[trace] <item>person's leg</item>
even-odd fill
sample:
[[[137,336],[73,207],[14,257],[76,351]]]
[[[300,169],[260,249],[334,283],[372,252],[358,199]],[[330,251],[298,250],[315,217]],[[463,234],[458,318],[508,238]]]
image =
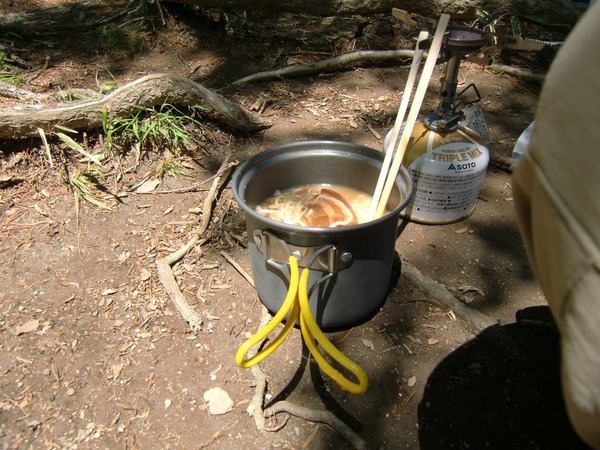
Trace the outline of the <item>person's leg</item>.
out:
[[[562,381],[565,401],[568,413],[576,432],[590,445],[595,448],[600,448],[600,303],[600,274],[595,268],[591,268],[589,272],[584,274],[573,291],[569,302],[564,314],[564,326],[562,332],[561,346],[562,362]]]
[[[556,57],[547,76],[536,115],[536,121],[529,149],[520,162],[513,176],[513,193],[519,227],[534,271],[551,309],[561,335],[561,360],[563,390],[569,416],[576,431],[593,448],[600,450],[600,107],[600,2],[590,10],[573,31]]]

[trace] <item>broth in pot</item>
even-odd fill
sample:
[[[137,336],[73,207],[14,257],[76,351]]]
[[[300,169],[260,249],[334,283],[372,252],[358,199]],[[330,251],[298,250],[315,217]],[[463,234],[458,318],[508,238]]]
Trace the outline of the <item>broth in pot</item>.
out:
[[[360,190],[339,185],[330,185],[314,184],[292,188],[282,191],[276,191],[274,195],[264,201],[256,207],[256,212],[268,218],[291,225],[308,227],[331,228],[355,225],[369,221],[369,213],[372,200],[372,196]]]

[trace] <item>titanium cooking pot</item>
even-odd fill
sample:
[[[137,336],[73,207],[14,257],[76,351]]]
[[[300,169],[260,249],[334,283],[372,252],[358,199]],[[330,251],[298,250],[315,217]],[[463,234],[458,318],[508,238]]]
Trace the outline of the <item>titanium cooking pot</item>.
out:
[[[256,206],[278,191],[309,184],[343,185],[369,193],[374,191],[384,157],[382,153],[370,148],[350,143],[331,141],[303,141],[274,147],[252,157],[239,166],[233,177],[233,194],[246,216],[250,261],[256,290],[261,301],[273,315],[280,309],[289,287],[289,256],[295,256],[299,267],[310,268],[309,289],[310,308],[319,326],[324,329],[343,329],[364,321],[374,315],[382,305],[389,290],[400,211],[407,205],[412,193],[411,178],[402,166],[387,204],[388,213],[379,218],[367,223],[336,228],[316,228],[288,225],[265,217],[255,211]]]

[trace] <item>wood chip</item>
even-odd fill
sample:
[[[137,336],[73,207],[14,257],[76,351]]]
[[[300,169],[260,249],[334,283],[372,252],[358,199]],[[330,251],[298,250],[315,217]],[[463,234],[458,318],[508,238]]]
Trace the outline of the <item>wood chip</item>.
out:
[[[39,327],[40,323],[40,321],[36,319],[33,319],[21,325],[16,327],[15,332],[17,336],[28,333],[36,331]]]
[[[367,122],[367,127],[372,134],[373,134],[376,139],[381,139],[381,135],[370,125]]]
[[[361,339],[361,340],[364,346],[372,350],[376,350],[375,349],[373,342],[367,339],[363,339],[365,338]]]
[[[118,364],[116,364],[112,365],[112,371],[113,379],[116,380],[117,380],[121,373],[124,367],[124,364],[120,363]]]
[[[151,179],[146,181],[134,190],[134,192],[139,193],[146,193],[153,192],[161,183],[162,182],[158,179]]]

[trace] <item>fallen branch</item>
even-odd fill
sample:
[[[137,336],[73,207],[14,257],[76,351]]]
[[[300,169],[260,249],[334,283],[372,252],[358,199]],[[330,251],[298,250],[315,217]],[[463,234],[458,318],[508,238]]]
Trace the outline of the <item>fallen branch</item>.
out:
[[[250,368],[256,382],[254,395],[247,410],[250,415],[254,417],[256,427],[259,432],[265,431],[264,401],[267,388],[267,378],[260,368],[259,364],[256,364]],[[259,330],[266,326],[271,317],[267,309],[263,308],[261,320],[258,326]],[[259,346],[249,350],[248,355],[249,358],[255,356],[258,350]]]
[[[277,69],[260,72],[244,77],[233,82],[232,85],[241,85],[253,82],[257,82],[270,81],[276,79],[318,75],[324,73],[332,73],[345,69],[350,66],[373,65],[390,63],[403,58],[412,58],[414,55],[414,50],[403,49],[393,50],[374,51],[369,50],[363,51],[358,51],[306,64],[296,64]],[[544,80],[544,76],[530,71],[510,66],[497,64],[493,64],[488,67],[496,73],[505,73],[523,79],[541,84]]]
[[[307,76],[338,71],[351,65],[371,64],[395,61],[402,58],[412,58],[414,54],[414,50],[401,50],[371,51],[359,51],[346,54],[308,64],[297,64],[278,69],[260,72],[245,77],[233,82],[232,85],[239,85],[252,82],[265,81],[281,78]]]
[[[156,261],[157,270],[159,279],[165,290],[177,309],[190,326],[193,331],[200,329],[203,322],[202,317],[190,306],[178,285],[171,267],[181,260],[198,242],[203,243],[200,239],[208,228],[213,209],[213,204],[224,179],[235,164],[230,162],[233,152],[230,150],[226,156],[214,179],[211,187],[204,201],[201,225],[188,242],[178,250]]]
[[[531,81],[539,84],[543,84],[545,77],[544,75],[534,73],[528,70],[522,69],[515,67],[506,65],[498,64],[490,64],[489,69],[496,73],[506,74],[529,81]]]
[[[184,77],[166,73],[159,73],[145,76],[123,86],[102,98],[55,105],[39,105],[14,108],[5,108],[0,111],[0,138],[21,138],[37,135],[39,127],[46,132],[51,132],[56,125],[78,130],[98,128],[102,125],[104,112],[109,120],[120,117],[126,117],[139,112],[140,107],[153,107],[168,102],[175,105],[200,107],[204,115],[235,130],[245,133],[252,133],[268,128],[269,124],[253,116],[236,103],[223,97],[201,85]]]
[[[224,251],[221,251],[220,253],[226,261],[230,263],[247,282],[253,287],[255,287],[253,278],[228,254]]]
[[[496,320],[490,316],[468,306],[458,299],[441,284],[434,280],[426,276],[417,268],[404,259],[402,259],[401,268],[402,275],[406,277],[426,294],[448,306],[455,314],[458,317],[465,321],[469,329],[476,334],[489,327],[497,324]]]

